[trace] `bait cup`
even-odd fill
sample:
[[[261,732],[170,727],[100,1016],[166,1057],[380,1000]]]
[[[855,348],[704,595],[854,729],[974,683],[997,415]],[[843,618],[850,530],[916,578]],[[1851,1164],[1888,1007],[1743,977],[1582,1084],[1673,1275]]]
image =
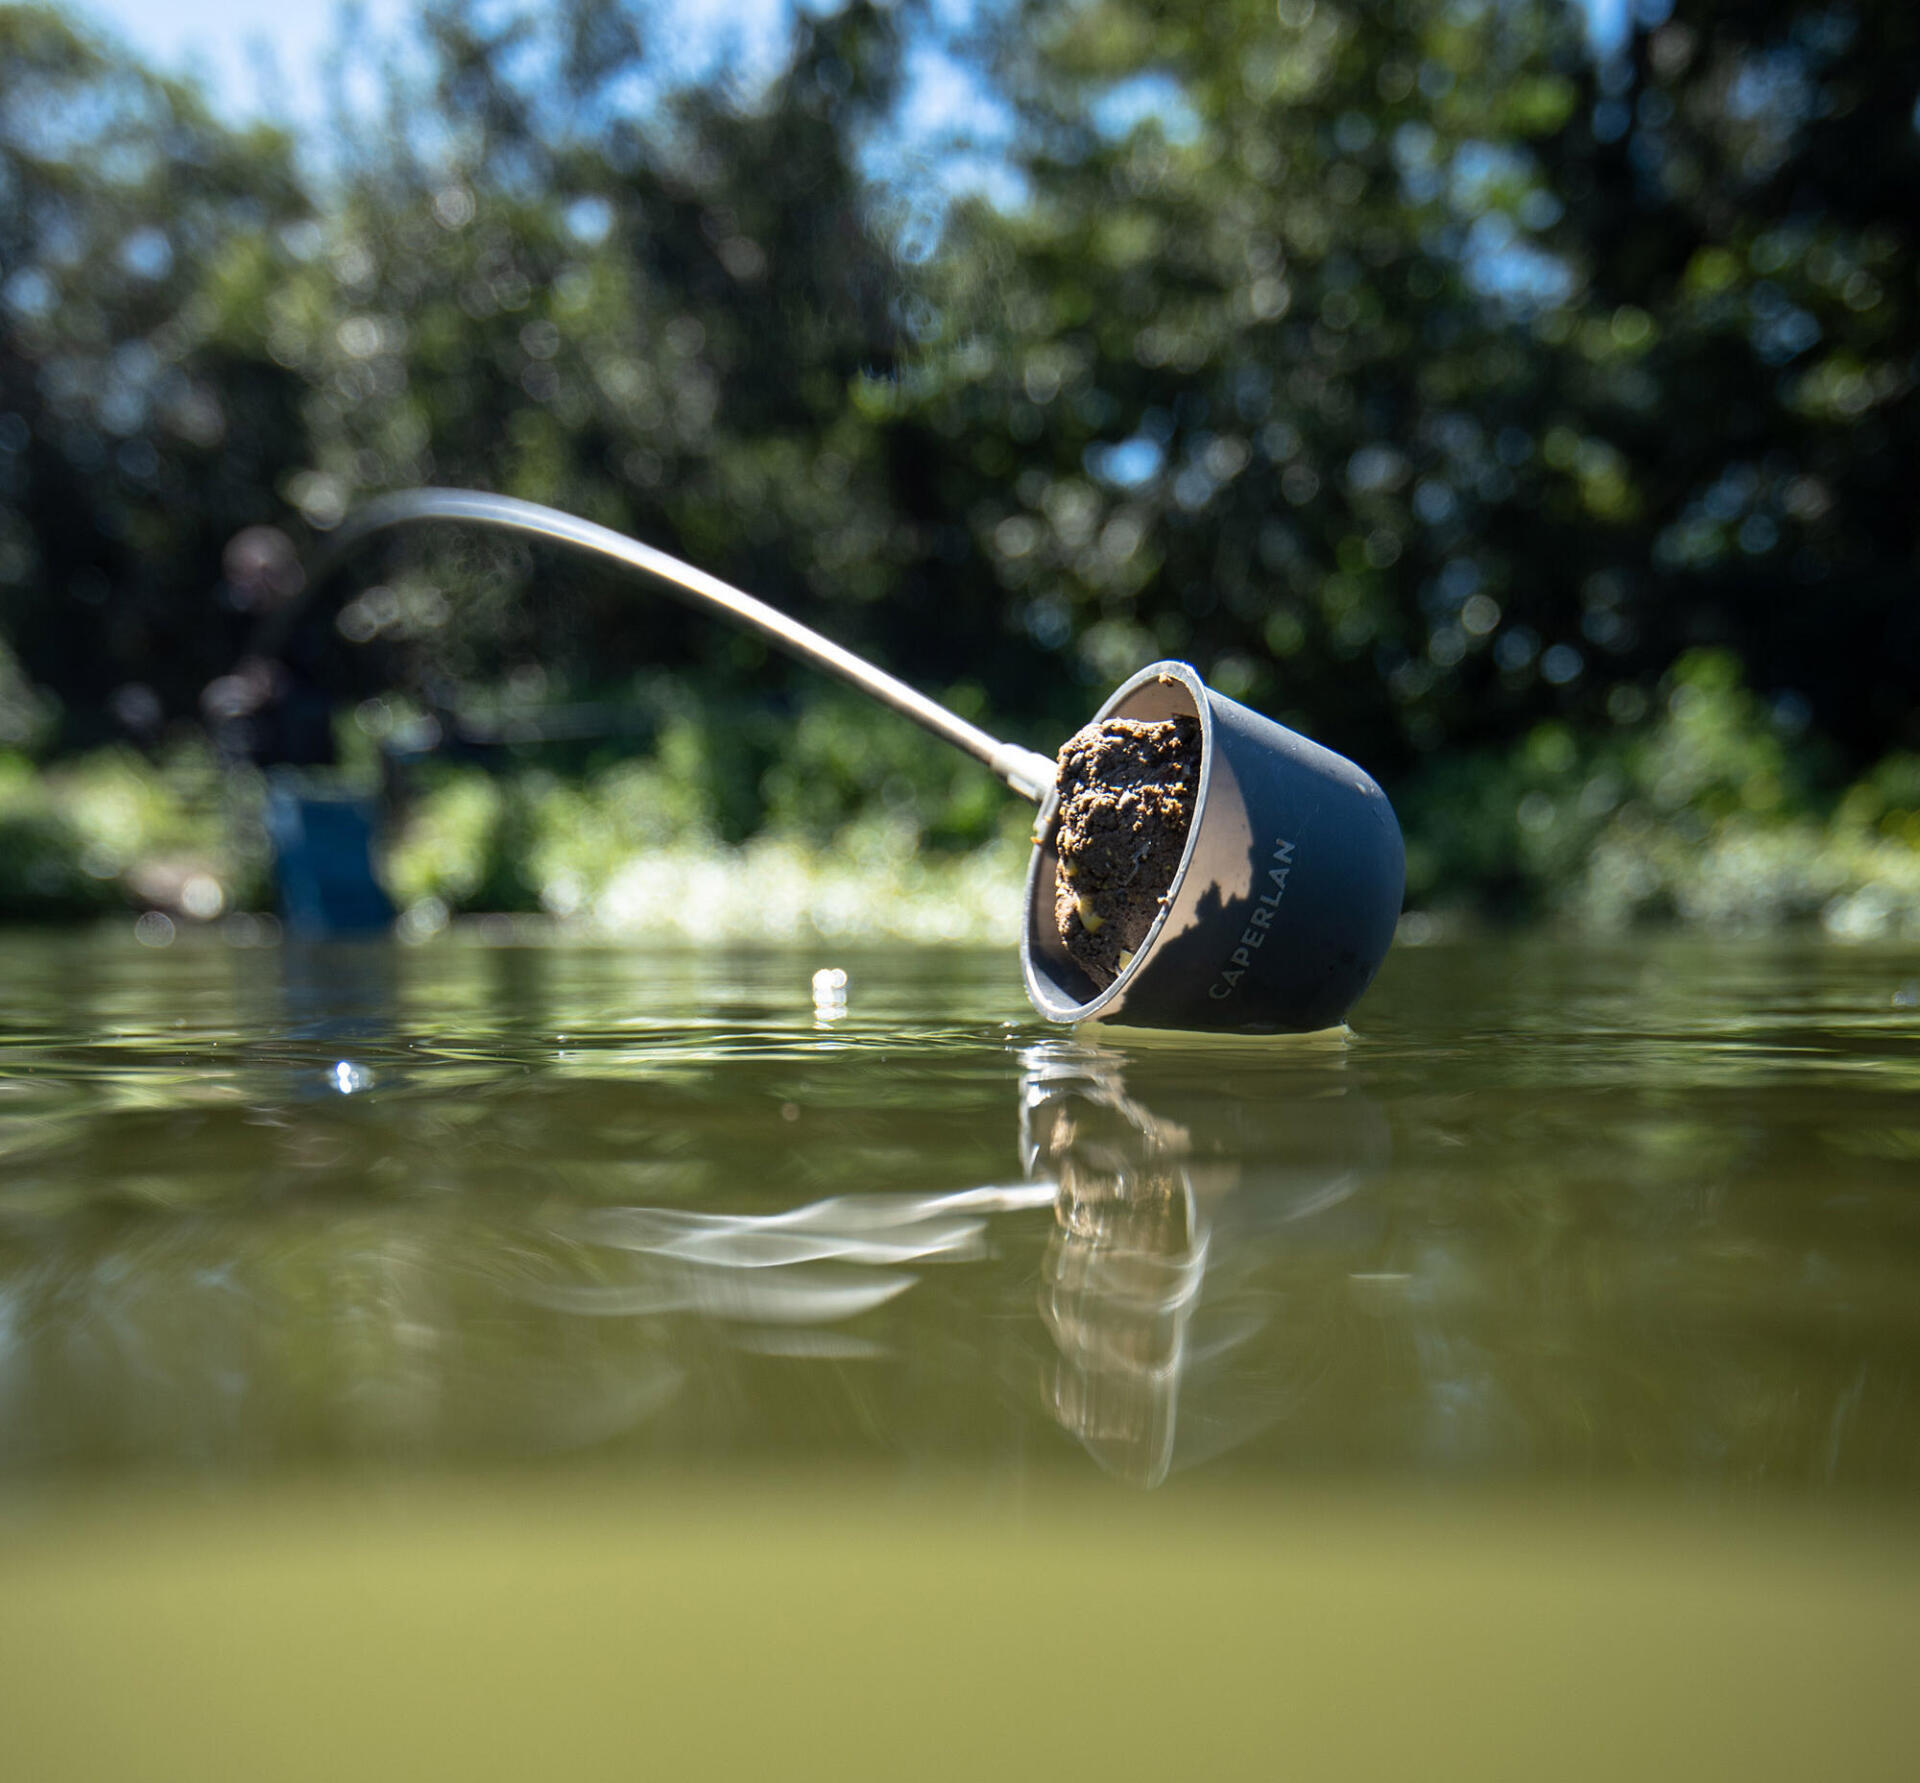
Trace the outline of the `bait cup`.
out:
[[[1207,687],[1192,666],[1167,660],[1142,669],[1113,694],[1095,717],[1153,720],[1192,715],[1202,730],[1199,785],[1185,849],[1154,924],[1127,966],[1104,988],[1070,955],[1055,926],[1057,791],[1049,791],[1041,809],[1028,879],[1022,962],[1028,996],[1041,1016],[1066,1023],[1105,1021],[1138,1027],[1243,1032],[1310,1031],[1337,1025],[1365,991],[1391,944],[1404,890],[1404,848],[1394,813],[1378,785],[1353,763]]]

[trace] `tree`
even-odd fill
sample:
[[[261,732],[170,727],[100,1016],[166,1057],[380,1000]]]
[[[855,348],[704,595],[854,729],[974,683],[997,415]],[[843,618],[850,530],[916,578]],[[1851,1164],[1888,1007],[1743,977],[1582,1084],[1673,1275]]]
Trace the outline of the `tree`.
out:
[[[200,687],[227,667],[246,622],[233,603],[217,604],[223,547],[235,533],[276,513],[280,478],[301,462],[300,383],[269,354],[258,318],[288,240],[310,217],[286,137],[261,128],[236,133],[214,122],[198,95],[106,52],[49,10],[0,10],[0,480],[0,627],[32,674],[67,705],[69,743],[111,731],[110,703],[133,729],[150,733],[167,714],[193,714]]]
[[[1645,690],[1684,647],[1736,646],[1791,725],[1815,719],[1865,758],[1912,731],[1915,639],[1913,504],[1897,493],[1913,448],[1912,21],[1899,9],[1686,8],[1597,63],[1561,7],[1389,0],[1230,6],[1199,18],[1117,0],[1023,8],[1002,47],[1002,77],[1023,118],[1018,155],[1033,201],[1011,216],[975,206],[945,255],[944,339],[924,412],[954,442],[947,490],[1031,636],[1080,680],[1105,684],[1157,653],[1192,655],[1217,681],[1399,777],[1434,748],[1508,740],[1549,714],[1598,725],[1645,710]]]

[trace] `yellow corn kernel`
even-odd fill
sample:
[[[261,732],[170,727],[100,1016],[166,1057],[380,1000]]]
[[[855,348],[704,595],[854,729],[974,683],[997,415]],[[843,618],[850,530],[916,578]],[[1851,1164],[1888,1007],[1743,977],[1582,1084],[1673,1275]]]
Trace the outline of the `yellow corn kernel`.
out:
[[[1090,900],[1084,896],[1076,900],[1075,908],[1083,927],[1089,935],[1096,934],[1104,925],[1106,919],[1095,910]]]
[[[1118,955],[1118,970],[1123,973],[1129,968],[1136,956],[1133,951],[1121,949]]]

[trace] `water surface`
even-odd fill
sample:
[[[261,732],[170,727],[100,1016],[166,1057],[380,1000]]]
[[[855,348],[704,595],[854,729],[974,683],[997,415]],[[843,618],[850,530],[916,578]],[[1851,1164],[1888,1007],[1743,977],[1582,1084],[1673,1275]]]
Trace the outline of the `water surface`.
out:
[[[966,950],[664,954],[561,945],[151,950],[114,939],[5,942],[0,1003],[0,1473],[17,1481],[174,1469],[248,1473],[569,1457],[738,1469],[794,1459],[1004,1475],[1106,1473],[1145,1487],[1190,1470],[1476,1481],[1633,1479],[1713,1492],[1904,1494],[1920,1480],[1920,1024],[1913,955],[1828,947],[1500,942],[1397,952],[1347,1034],[1256,1042],[1049,1030],[1027,1012],[1010,957]]]
[[[1049,1029],[1026,1009],[1010,949],[667,952],[458,935],[425,947],[237,948],[190,936],[158,951],[120,935],[0,940],[0,1635],[54,1685],[15,1704],[40,1776],[125,1768],[80,1706],[125,1677],[105,1631],[175,1654],[123,1722],[148,1775],[192,1774],[197,1741],[168,1707],[245,1652],[281,1655],[318,1578],[372,1580],[293,1666],[260,1658],[246,1696],[296,1712],[311,1681],[384,1649],[396,1603],[441,1605],[436,1663],[479,1681],[541,1663],[654,1641],[633,1665],[670,1669],[708,1637],[749,1671],[776,1650],[846,1674],[902,1663],[883,1626],[947,1643],[890,1684],[894,1710],[957,1665],[1042,1749],[1022,1642],[1075,1607],[1156,1650],[1156,1617],[1211,1631],[1211,1748],[1137,1702],[1152,1672],[1101,1671],[1121,1741],[1095,1769],[1130,1775],[1283,1737],[1240,1667],[1293,1653],[1297,1736],[1358,1664],[1413,1690],[1406,1645],[1478,1652],[1476,1676],[1565,1647],[1562,1716],[1612,1730],[1685,1725],[1749,1773],[1842,1757],[1850,1775],[1898,1774],[1888,1731],[1920,1605],[1920,957],[1863,946],[1504,940],[1396,951],[1347,1033],[1254,1042]],[[1435,1775],[1518,1709],[1456,1688],[1460,1746],[1407,1745]],[[406,1691],[366,1741],[318,1766],[400,1771]],[[691,1594],[664,1623],[579,1581],[595,1569]],[[819,1715],[821,1689],[788,1670],[746,1727]],[[550,1731],[537,1706],[476,1746],[470,1775]],[[1329,1618],[1351,1622],[1344,1659],[1323,1676],[1294,1649]],[[628,1734],[600,1727],[575,1771],[621,1775]],[[835,1633],[807,1640],[821,1567],[842,1584]],[[1659,1695],[1712,1647],[1724,1693]],[[860,1531],[881,1526],[912,1565],[878,1564]],[[1593,1683],[1626,1650],[1647,1661],[1636,1682]],[[403,1533],[368,1536],[368,1506],[387,1506]],[[258,1774],[301,1774],[297,1740]]]

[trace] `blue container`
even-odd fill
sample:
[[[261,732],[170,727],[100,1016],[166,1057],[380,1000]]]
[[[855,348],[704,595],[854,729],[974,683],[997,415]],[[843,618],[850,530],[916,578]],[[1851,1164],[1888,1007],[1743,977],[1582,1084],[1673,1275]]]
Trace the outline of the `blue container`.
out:
[[[282,783],[269,788],[265,825],[274,851],[273,868],[281,916],[290,934],[308,939],[375,934],[390,927],[395,910],[373,872],[373,845],[378,829],[378,807],[372,800],[316,793]]]

